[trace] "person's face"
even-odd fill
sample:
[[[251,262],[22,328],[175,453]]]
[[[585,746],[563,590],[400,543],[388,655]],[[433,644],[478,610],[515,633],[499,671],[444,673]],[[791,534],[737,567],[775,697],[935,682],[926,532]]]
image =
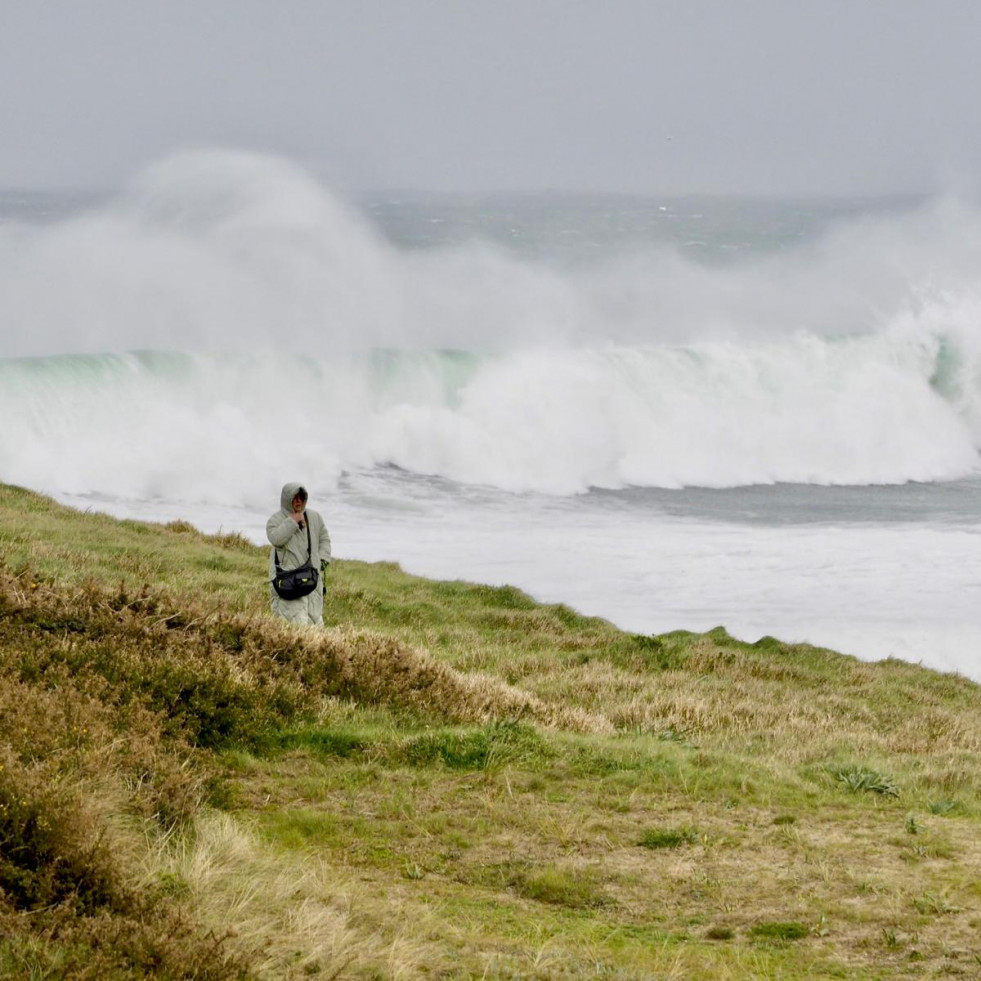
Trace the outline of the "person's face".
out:
[[[305,499],[300,495],[298,494],[292,498],[292,508],[294,512],[299,513],[303,512],[305,508]]]

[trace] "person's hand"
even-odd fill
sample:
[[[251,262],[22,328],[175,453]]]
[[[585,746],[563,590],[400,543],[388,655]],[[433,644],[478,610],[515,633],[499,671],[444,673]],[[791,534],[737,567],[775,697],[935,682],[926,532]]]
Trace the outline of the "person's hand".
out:
[[[300,528],[304,527],[304,511],[291,511],[289,515],[290,519],[296,523]]]

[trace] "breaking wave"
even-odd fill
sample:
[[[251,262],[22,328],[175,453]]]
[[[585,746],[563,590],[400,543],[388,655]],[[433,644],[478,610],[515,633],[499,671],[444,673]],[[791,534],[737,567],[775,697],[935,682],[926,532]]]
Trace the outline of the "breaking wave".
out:
[[[263,501],[282,473],[301,473],[313,486],[332,487],[344,471],[391,463],[407,470],[511,490],[569,494],[597,487],[698,485],[712,487],[775,482],[864,484],[955,479],[976,468],[979,436],[977,363],[969,366],[948,343],[898,335],[832,341],[804,335],[758,348],[719,343],[681,348],[635,346],[479,355],[451,352],[384,352],[325,360],[299,355],[134,354],[17,359],[0,362],[0,472],[4,480],[71,493],[105,493],[113,496],[255,503]]]
[[[518,492],[577,494],[590,488],[724,486],[778,482],[867,484],[956,479],[977,469],[981,435],[981,219],[968,208],[947,202],[910,215],[852,222],[811,245],[723,267],[703,267],[658,250],[572,273],[527,261],[482,243],[412,252],[397,249],[303,173],[281,161],[215,152],[182,156],[158,166],[103,209],[44,227],[0,225],[0,479],[64,493],[262,504],[285,472],[327,489],[346,471],[385,465]]]

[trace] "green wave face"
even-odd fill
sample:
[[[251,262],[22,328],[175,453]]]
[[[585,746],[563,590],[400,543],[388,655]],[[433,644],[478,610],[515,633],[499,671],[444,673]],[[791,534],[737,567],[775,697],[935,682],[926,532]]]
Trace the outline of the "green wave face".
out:
[[[389,403],[414,391],[423,376],[435,389],[434,394],[449,408],[459,408],[460,394],[490,356],[460,350],[412,351],[385,348],[372,350],[367,357],[370,389],[378,395],[379,404]]]
[[[299,469],[320,486],[330,486],[345,471],[393,464],[405,470],[514,491],[568,495],[594,488],[705,486],[718,487],[771,483],[880,484],[956,479],[976,470],[981,439],[981,384],[961,340],[886,334],[827,340],[810,334],[768,344],[715,343],[675,347],[646,345],[516,350],[507,353],[379,348],[367,353],[318,358],[296,353],[241,355],[143,351],[128,353],[0,360],[0,473],[14,482],[79,492],[191,495],[207,492],[249,497],[272,471]]]

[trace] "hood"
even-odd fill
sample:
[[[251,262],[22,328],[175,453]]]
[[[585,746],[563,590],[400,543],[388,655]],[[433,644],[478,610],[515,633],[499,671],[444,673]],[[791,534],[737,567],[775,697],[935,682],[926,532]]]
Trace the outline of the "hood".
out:
[[[303,485],[297,482],[292,482],[284,485],[281,492],[281,507],[288,512],[292,510],[292,501],[296,494],[301,492],[306,496],[307,492]]]

